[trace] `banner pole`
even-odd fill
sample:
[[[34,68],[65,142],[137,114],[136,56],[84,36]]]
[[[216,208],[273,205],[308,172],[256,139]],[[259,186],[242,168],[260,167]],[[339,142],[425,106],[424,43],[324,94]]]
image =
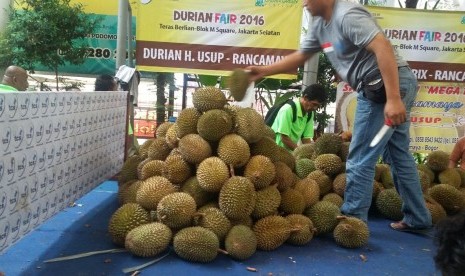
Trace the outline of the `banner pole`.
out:
[[[118,11],[117,37],[117,46],[116,67],[115,74],[121,65],[125,65],[126,54],[127,36],[128,32],[127,28],[128,24],[127,25],[128,9],[129,5],[127,0],[119,0]]]

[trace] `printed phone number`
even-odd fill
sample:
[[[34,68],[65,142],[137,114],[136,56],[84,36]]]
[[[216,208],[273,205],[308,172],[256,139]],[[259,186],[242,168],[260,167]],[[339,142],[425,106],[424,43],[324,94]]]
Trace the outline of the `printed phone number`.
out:
[[[117,57],[117,50],[112,50],[108,48],[102,48],[96,47],[98,48],[89,47],[91,48],[87,48],[86,57],[87,58],[106,59],[116,59]],[[129,56],[129,52],[127,50],[126,52],[126,58],[130,57]]]
[[[454,144],[457,142],[458,138],[454,137],[431,137],[425,136],[427,137],[418,136],[420,137],[415,137],[414,139],[410,138],[410,141],[419,143],[420,142],[432,143],[445,144]]]

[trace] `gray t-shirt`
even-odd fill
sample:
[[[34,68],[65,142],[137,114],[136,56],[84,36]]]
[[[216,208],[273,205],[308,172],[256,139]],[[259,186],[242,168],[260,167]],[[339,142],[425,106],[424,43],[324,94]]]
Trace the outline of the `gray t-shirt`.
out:
[[[302,42],[300,50],[306,53],[317,52],[323,50],[334,68],[342,79],[350,84],[355,89],[364,76],[378,67],[376,57],[373,53],[366,50],[365,48],[382,29],[378,26],[375,19],[371,15],[362,5],[353,3],[336,0],[331,21],[326,23],[322,17],[314,17],[312,26],[305,40]],[[394,50],[397,61],[399,67],[409,65]]]

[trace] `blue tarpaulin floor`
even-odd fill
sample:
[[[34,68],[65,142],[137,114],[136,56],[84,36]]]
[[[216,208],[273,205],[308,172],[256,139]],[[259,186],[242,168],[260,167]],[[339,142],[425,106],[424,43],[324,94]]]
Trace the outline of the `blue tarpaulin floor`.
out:
[[[390,221],[372,215],[369,222],[370,238],[368,245],[358,249],[347,249],[337,246],[330,235],[316,237],[307,245],[300,247],[286,244],[271,252],[259,251],[246,261],[235,261],[225,255],[220,255],[211,263],[191,263],[180,259],[172,250],[169,255],[153,265],[140,270],[141,275],[308,275],[441,275],[434,267],[433,257],[436,249],[430,237],[391,230],[388,226]],[[133,256],[126,252],[101,254],[77,259],[44,264],[44,260],[81,253],[115,248],[107,233],[108,222],[114,211],[119,207],[117,197],[117,183],[113,181],[106,181],[76,202],[75,207],[68,207],[51,218],[5,251],[0,257],[0,271],[8,276],[15,275],[124,275],[123,269],[138,266],[155,258],[141,258]],[[256,272],[249,272],[248,268],[255,268]]]

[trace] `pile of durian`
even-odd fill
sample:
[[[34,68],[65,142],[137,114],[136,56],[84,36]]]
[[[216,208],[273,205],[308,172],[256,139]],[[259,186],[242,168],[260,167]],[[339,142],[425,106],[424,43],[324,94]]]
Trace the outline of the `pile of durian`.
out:
[[[342,216],[339,209],[342,203],[345,184],[344,162],[347,156],[349,143],[336,134],[324,134],[313,144],[301,145],[291,153],[276,144],[274,140],[275,133],[265,124],[262,116],[253,109],[230,105],[222,91],[214,87],[202,87],[193,92],[193,107],[182,110],[175,123],[165,122],[156,129],[156,138],[148,140],[140,147],[139,152],[126,160],[118,177],[119,188],[118,197],[121,205],[111,217],[108,230],[112,241],[137,256],[150,257],[160,254],[171,246],[176,254],[183,259],[196,262],[209,262],[215,259],[219,253],[227,254],[235,259],[244,260],[250,257],[258,250],[272,251],[285,243],[300,245],[308,244],[316,235],[331,234],[338,245],[350,248],[362,247],[367,244],[369,233],[367,225],[359,219]],[[400,210],[399,198],[394,189],[388,186],[387,165],[378,165],[374,185],[374,200],[382,213],[393,219]],[[443,197],[437,197],[433,188],[442,186],[437,184],[429,190],[431,206],[443,206]],[[460,185],[464,186],[462,173]]]
[[[443,151],[438,150],[428,153],[424,163],[416,165],[419,176],[421,187],[426,205],[431,214],[433,225],[448,215],[453,215],[465,209],[465,172],[459,168],[448,168],[449,154]],[[345,166],[337,173],[321,166],[321,158],[327,159],[331,158],[333,163],[339,162],[333,152],[345,162],[348,152],[349,142],[340,142],[338,137],[334,134],[329,133],[324,135],[314,144],[307,144],[299,147],[293,152],[297,159],[296,164],[296,173],[301,176],[322,175],[319,179],[315,178],[319,182],[322,199],[330,198],[336,205],[341,206],[343,201],[346,181]],[[380,163],[375,166],[375,175],[373,184],[372,209],[386,218],[397,221],[403,219],[402,208],[402,200],[395,187],[394,181],[389,164]],[[326,154],[321,154],[321,149],[325,150]]]

